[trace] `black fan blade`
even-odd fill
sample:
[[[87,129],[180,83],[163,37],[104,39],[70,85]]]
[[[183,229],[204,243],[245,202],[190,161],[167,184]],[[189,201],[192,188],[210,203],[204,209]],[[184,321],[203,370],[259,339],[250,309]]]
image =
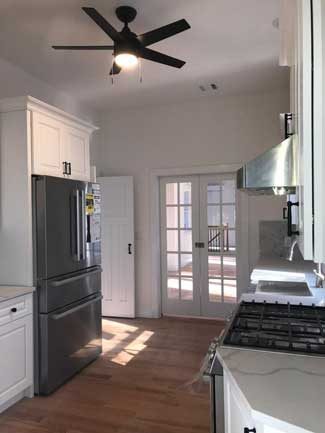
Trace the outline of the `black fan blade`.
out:
[[[104,46],[52,46],[53,49],[60,50],[113,50],[114,48],[115,47],[111,45],[108,45]]]
[[[114,62],[110,72],[110,75],[116,75],[120,73],[122,69],[121,67],[120,67]]]
[[[96,9],[91,7],[82,7],[83,11],[105,32],[114,42],[119,42],[123,41],[123,38],[119,32],[109,23],[108,22]]]
[[[138,40],[145,46],[147,46],[155,43],[175,35],[184,31],[191,28],[187,21],[184,19],[182,19],[167,25],[154,30],[148,32],[138,36]]]
[[[143,48],[139,50],[139,56],[145,59],[149,60],[163,64],[177,68],[180,68],[184,66],[186,62],[153,50],[147,48]]]

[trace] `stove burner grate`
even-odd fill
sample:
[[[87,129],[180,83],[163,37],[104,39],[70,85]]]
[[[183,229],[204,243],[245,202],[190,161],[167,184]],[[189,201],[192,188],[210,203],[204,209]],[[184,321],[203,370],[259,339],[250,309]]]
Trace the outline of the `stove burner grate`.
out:
[[[223,341],[224,345],[253,348],[256,349],[319,355],[325,355],[325,308],[321,307],[289,304],[247,302],[243,301],[239,306]]]

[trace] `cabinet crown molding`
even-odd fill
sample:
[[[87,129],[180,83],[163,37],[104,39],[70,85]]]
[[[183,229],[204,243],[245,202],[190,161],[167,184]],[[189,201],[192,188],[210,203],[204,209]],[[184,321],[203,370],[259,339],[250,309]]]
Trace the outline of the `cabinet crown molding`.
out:
[[[91,133],[94,131],[99,129],[98,127],[82,119],[63,110],[44,102],[37,99],[29,95],[25,95],[25,96],[9,98],[0,99],[0,113],[6,113],[15,111],[26,110],[30,110],[34,112],[38,112],[49,115],[65,123],[70,124],[78,124],[80,128],[84,129]]]

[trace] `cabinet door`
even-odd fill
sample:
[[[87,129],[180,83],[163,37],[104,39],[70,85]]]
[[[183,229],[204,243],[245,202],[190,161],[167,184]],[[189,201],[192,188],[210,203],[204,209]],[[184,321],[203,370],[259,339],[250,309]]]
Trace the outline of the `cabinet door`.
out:
[[[33,379],[33,358],[32,319],[32,314],[21,319],[16,320],[6,325],[0,327],[0,389],[0,406],[23,391],[27,388],[32,385]]]
[[[63,130],[61,123],[54,119],[41,113],[33,112],[32,117],[32,168],[33,174],[49,175],[51,176],[64,177],[63,170],[64,153]]]
[[[234,387],[234,386],[226,373],[224,375],[224,384],[225,406],[225,433],[244,433],[245,428],[253,429],[257,425],[255,425],[250,413],[250,409],[247,407],[247,403],[244,401],[242,397]]]
[[[65,146],[65,160],[71,163],[71,173],[70,178],[78,180],[83,180],[87,181],[90,180],[90,168],[89,145],[89,133],[79,129],[71,127],[65,127],[65,136],[64,140]]]
[[[313,246],[313,175],[312,171],[313,163],[312,157],[313,153],[312,128],[312,30],[311,7],[310,3],[303,0],[299,0],[296,4],[295,16],[296,18],[295,39],[296,43],[295,52],[295,64],[291,73],[292,84],[291,91],[292,95],[291,102],[291,110],[295,114],[296,128],[296,134],[294,138],[297,145],[298,173],[297,201],[299,201],[298,216],[299,246],[305,260],[312,260],[314,255]]]
[[[320,263],[325,263],[325,195],[325,124],[324,120],[325,110],[325,90],[324,86],[325,68],[325,5],[323,0],[313,0],[313,10],[314,60],[314,226],[315,252],[314,261]]]

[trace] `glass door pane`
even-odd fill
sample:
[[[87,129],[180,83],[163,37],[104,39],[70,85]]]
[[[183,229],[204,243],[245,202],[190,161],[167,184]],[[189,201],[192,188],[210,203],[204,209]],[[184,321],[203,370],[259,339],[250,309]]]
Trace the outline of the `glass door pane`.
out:
[[[212,315],[221,317],[225,316],[237,301],[237,282],[236,259],[236,186],[234,177],[227,175],[223,176],[201,176],[200,179],[200,239],[204,241],[205,247],[201,252],[201,279],[202,301],[202,314],[208,316]]]
[[[198,214],[194,215],[193,207],[198,208],[198,179],[197,176],[186,178],[161,179],[161,216],[162,222],[161,226],[162,232],[161,236],[162,244],[162,273],[166,276],[162,278],[163,304],[163,312],[166,314],[186,314],[200,315],[200,297],[198,291],[194,293],[195,288],[198,288],[197,280],[199,279],[199,262],[197,252],[193,249],[194,236],[198,240],[199,225]]]

